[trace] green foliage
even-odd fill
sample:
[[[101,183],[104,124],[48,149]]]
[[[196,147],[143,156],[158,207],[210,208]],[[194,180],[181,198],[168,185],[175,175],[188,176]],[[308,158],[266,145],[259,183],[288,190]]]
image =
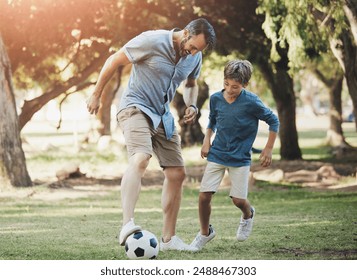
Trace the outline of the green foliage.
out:
[[[273,1],[265,0],[260,0],[257,12],[265,15],[265,20],[263,27],[266,35],[272,42],[271,57],[273,61],[278,61],[280,57],[276,49],[278,45],[283,48],[288,48],[289,66],[295,68],[303,67],[305,61],[318,56],[322,53],[326,52],[329,48],[328,38],[332,36],[336,38],[341,34],[342,30],[347,29],[346,18],[342,7],[343,1],[323,1],[317,0],[313,1],[303,0],[296,1],[292,0]]]

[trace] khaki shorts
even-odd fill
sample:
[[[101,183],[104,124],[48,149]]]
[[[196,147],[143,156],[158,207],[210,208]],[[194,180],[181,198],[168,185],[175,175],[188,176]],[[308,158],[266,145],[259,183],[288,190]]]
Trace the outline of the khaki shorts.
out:
[[[225,174],[226,169],[227,170],[231,181],[230,197],[233,197],[243,199],[247,199],[249,182],[250,166],[232,167],[226,166],[212,162],[208,162],[201,182],[200,192],[211,192],[215,193],[218,189]]]
[[[129,157],[137,153],[145,153],[151,156],[155,154],[158,159],[160,166],[164,168],[165,167],[184,166],[184,163],[181,151],[181,142],[176,129],[171,139],[167,140],[163,126],[160,124],[158,128],[154,129],[151,119],[139,109],[135,107],[130,107],[120,111],[116,117],[123,132]]]

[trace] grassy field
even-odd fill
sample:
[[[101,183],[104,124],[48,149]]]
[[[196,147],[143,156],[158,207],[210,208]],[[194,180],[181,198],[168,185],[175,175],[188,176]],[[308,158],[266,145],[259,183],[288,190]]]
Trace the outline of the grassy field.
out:
[[[158,258],[179,260],[192,259],[209,259],[302,260],[357,259],[357,194],[352,192],[318,192],[295,188],[262,186],[250,193],[250,199],[257,211],[253,233],[247,241],[239,243],[234,239],[240,214],[232,204],[224,189],[215,195],[213,202],[212,223],[217,233],[217,237],[201,251],[196,253],[161,252]],[[118,188],[109,187],[104,191],[99,188],[86,197],[50,200],[36,199],[29,197],[0,199],[0,225],[0,259],[59,260],[109,260],[126,259],[123,247],[118,246],[117,237],[121,216]],[[137,214],[136,222],[160,237],[161,228],[160,189],[148,187],[142,191],[136,210]],[[183,201],[178,222],[178,235],[187,242],[191,242],[198,230],[197,198],[198,192],[196,188],[185,187]],[[49,191],[40,187],[36,192],[40,194]]]
[[[7,190],[0,190],[0,260],[117,260],[126,259],[124,248],[119,246],[117,238],[121,222],[121,214],[119,181],[126,164],[125,152],[121,147],[113,146],[108,150],[97,152],[94,146],[89,146],[79,152],[74,152],[70,134],[63,134],[62,145],[54,145],[59,138],[59,134],[27,133],[27,140],[35,146],[46,141],[54,146],[49,145],[47,150],[35,149],[26,151],[27,164],[31,176],[37,185],[30,188]],[[214,196],[211,221],[217,233],[217,237],[198,253],[171,252],[160,252],[159,256],[160,260],[284,260],[357,260],[357,191],[326,191],[303,188],[296,186],[263,183],[258,181],[250,193],[249,198],[257,213],[252,236],[245,242],[237,242],[235,238],[240,213],[233,205],[228,196],[228,190],[223,188]],[[148,173],[152,175],[143,187],[136,210],[136,223],[160,237],[162,224],[162,216],[160,204],[161,195],[159,169],[156,161],[152,161]],[[197,204],[199,182],[194,180],[185,182],[182,205],[177,226],[177,235],[189,244],[199,230]],[[301,131],[299,143],[306,160],[330,160],[328,149],[322,146],[324,133],[313,128],[309,130]],[[82,172],[86,173],[86,179],[76,181],[69,186],[56,181],[54,174],[58,168],[72,162],[79,162]],[[187,167],[201,166],[205,162],[199,158],[199,147],[184,150]],[[350,143],[357,146],[357,136],[351,124],[345,131]],[[257,139],[257,144],[260,148],[264,140],[264,133],[261,139]],[[279,142],[274,156],[277,161]]]

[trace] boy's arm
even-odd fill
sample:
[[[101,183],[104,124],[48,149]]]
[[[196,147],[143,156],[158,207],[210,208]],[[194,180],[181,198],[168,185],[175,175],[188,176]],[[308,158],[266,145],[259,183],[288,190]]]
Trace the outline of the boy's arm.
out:
[[[277,135],[277,133],[273,131],[269,131],[268,139],[266,144],[260,155],[259,159],[261,164],[261,166],[266,167],[270,166],[270,165],[272,162],[272,152]]]
[[[204,138],[203,143],[201,150],[201,157],[203,158],[207,157],[209,151],[211,146],[211,139],[214,133],[212,129],[208,128],[207,127],[206,133]]]

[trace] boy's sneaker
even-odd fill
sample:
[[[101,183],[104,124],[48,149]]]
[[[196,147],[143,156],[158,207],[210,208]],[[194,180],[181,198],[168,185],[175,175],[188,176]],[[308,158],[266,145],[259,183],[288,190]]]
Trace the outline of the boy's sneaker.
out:
[[[188,251],[195,252],[199,250],[197,248],[187,244],[183,242],[180,238],[176,236],[172,236],[170,241],[166,242],[166,243],[161,240],[160,245],[160,250],[162,251],[173,250],[184,251]]]
[[[241,217],[239,226],[237,232],[237,240],[240,241],[244,241],[248,238],[252,231],[253,226],[253,222],[255,215],[255,211],[254,207],[251,207],[252,216],[248,219],[243,219],[243,214]]]
[[[125,242],[128,237],[129,236],[135,232],[140,231],[141,229],[141,227],[137,225],[135,225],[133,217],[130,221],[123,226],[120,232],[119,238],[119,242],[121,246],[124,246],[125,244]]]
[[[191,246],[195,247],[199,250],[201,250],[204,246],[207,243],[213,239],[216,235],[216,234],[212,226],[213,225],[209,225],[209,232],[208,236],[200,234],[202,233],[200,232],[199,231],[195,238],[190,245]]]

